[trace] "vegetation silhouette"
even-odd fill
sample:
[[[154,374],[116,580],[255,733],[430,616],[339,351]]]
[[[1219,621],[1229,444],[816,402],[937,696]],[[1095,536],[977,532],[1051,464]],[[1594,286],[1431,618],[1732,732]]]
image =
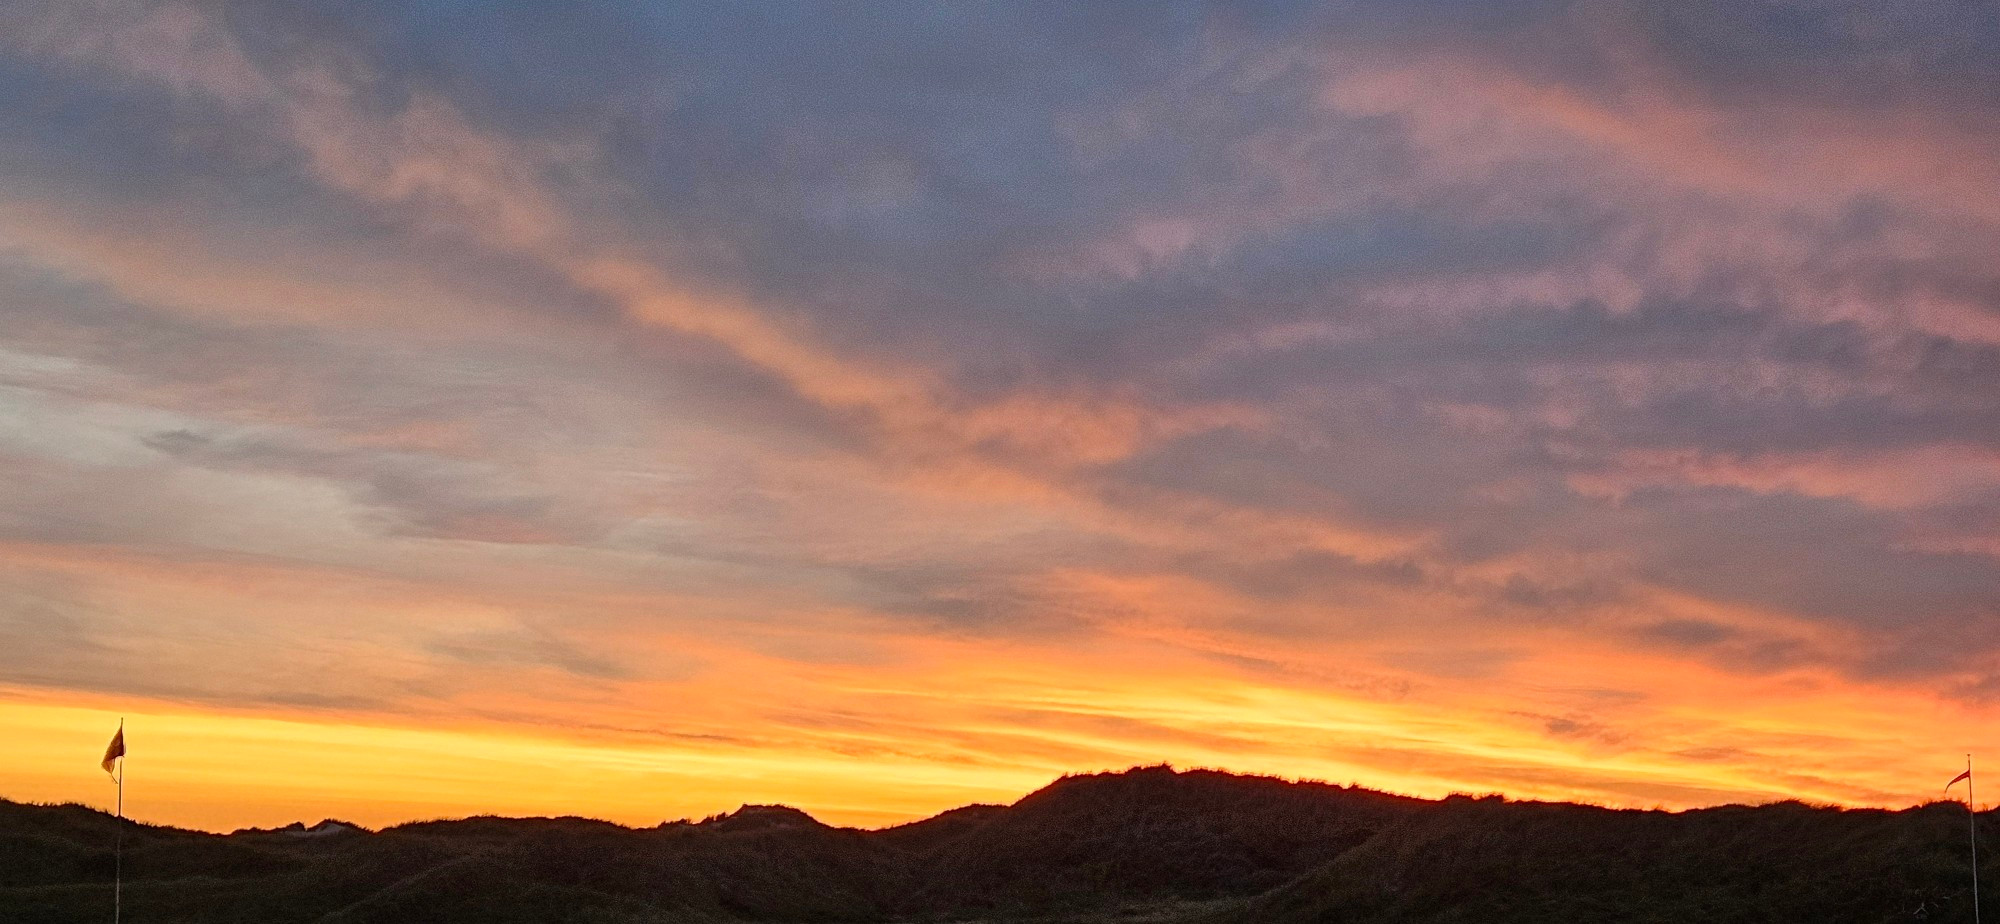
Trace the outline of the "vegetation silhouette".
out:
[[[475,818],[411,823],[374,831],[336,821],[222,835],[127,823],[124,907],[132,921],[361,924],[365,922],[905,922],[1355,922],[1964,922],[1972,921],[1963,806],[1941,802],[1900,811],[1815,807],[1796,802],[1665,812],[1457,796],[1434,802],[1338,785],[1162,767],[1063,778],[1009,806],[977,805],[874,832],[828,826],[793,808],[750,805],[729,814],[638,829],[584,818]],[[108,908],[115,818],[79,805],[30,805],[0,800],[0,921],[99,922]]]

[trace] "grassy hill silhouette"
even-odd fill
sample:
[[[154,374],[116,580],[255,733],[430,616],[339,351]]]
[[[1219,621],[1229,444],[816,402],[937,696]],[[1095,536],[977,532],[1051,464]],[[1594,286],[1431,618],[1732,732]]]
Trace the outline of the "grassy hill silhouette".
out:
[[[374,831],[337,821],[220,835],[127,823],[124,909],[130,921],[267,922],[858,922],[1352,922],[1971,922],[1964,809],[1944,802],[1900,811],[1818,808],[1794,802],[1666,813],[1462,796],[1430,801],[1319,783],[1149,766],[1124,772],[1065,777],[1009,806],[970,806],[877,832],[831,827],[792,807],[753,805],[703,820],[636,829],[586,818],[479,818],[411,823]],[[0,921],[99,922],[108,910],[115,819],[83,807],[0,802]]]

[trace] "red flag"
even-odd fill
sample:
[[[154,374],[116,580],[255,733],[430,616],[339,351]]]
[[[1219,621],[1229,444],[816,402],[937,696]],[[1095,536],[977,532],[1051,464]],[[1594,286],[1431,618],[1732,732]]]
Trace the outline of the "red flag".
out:
[[[1971,776],[1971,770],[1969,769],[1954,777],[1946,786],[1945,789],[1947,791],[1958,782],[1962,780],[1969,780]]]
[[[109,774],[113,773],[116,762],[125,755],[126,749],[121,726],[108,746],[101,764],[102,769]]]

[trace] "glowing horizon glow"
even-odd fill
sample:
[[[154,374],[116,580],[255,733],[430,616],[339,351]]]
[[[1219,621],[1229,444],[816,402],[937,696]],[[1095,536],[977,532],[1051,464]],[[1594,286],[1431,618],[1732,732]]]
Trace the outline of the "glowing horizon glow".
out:
[[[1653,723],[1667,736],[1637,753],[1605,728],[1576,727],[1551,740],[1546,731],[1562,717],[1522,716],[1488,725],[1478,703],[1406,702],[1215,676],[1190,689],[1178,663],[1095,680],[1077,666],[997,658],[974,676],[913,675],[887,685],[864,670],[819,678],[834,715],[847,703],[871,702],[865,711],[952,730],[915,748],[904,737],[874,729],[797,730],[784,742],[678,741],[663,748],[658,731],[487,720],[445,727],[420,719],[352,721],[141,703],[127,723],[146,734],[149,799],[133,801],[142,820],[220,831],[336,817],[376,827],[407,821],[478,814],[583,815],[639,826],[724,812],[743,802],[800,806],[828,823],[878,828],[976,802],[1009,802],[1061,775],[1159,763],[1343,783],[1427,798],[1472,791],[1623,807],[1676,809],[1797,799],[1835,805],[1915,805],[1937,800],[1935,793],[1891,788],[1928,770],[1937,757],[1924,748],[1963,717],[1943,713],[1917,723],[1929,701],[1817,688],[1759,697],[1760,710],[1734,716],[1734,727],[1755,734],[1773,751],[1754,772],[1726,763],[1709,773],[1689,772],[1674,753],[1698,750],[1699,729],[1722,704],[1702,695],[1658,708]],[[43,701],[28,691],[0,691],[0,731],[34,743],[0,779],[11,798],[99,803],[103,794],[65,764],[111,714],[102,695]],[[1811,720],[1824,712],[1909,725],[1897,741],[1839,742]],[[1834,779],[1814,774],[1828,744],[1871,747],[1881,765]],[[1549,663],[1540,683],[1589,693],[1606,677]],[[1686,672],[1680,664],[1622,664],[1617,672],[1629,680],[1633,671]],[[715,692],[714,699],[748,699],[755,693],[743,689]]]
[[[1469,5],[1455,18],[1400,4],[1123,11],[948,5],[882,10],[503,6],[499,13],[359,0],[335,18],[275,5],[31,1],[0,12],[0,602],[0,798],[104,803],[95,760],[119,713],[133,717],[134,816],[216,830],[335,816],[373,825],[444,815],[577,813],[638,825],[780,801],[840,824],[885,825],[975,801],[1009,801],[1061,774],[1167,762],[1440,796],[1455,790],[1670,809],[1773,798],[1894,807],[1927,801],[2000,712],[2000,193],[2000,13],[1950,4]]]

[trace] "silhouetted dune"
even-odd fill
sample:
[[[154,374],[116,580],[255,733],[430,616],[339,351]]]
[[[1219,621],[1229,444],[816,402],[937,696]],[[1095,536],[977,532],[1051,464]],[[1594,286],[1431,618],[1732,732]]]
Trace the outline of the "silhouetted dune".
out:
[[[1369,791],[1203,771],[1178,773],[1163,766],[1125,772],[1064,778],[989,817],[983,824],[935,847],[907,911],[1024,914],[1051,907],[1099,908],[1137,900],[1208,899],[1269,889],[1330,860],[1403,812],[1422,804]]]
[[[1326,784],[1151,767],[1063,778],[1009,806],[970,806],[877,832],[831,827],[792,807],[753,805],[703,820],[635,829],[593,819],[481,817],[408,823],[373,832],[339,821],[218,835],[133,824],[126,831],[126,909],[129,920],[211,922],[807,922],[968,921],[1395,922],[1970,921],[1964,810],[1941,803],[1898,812],[1820,808],[1793,803],[1666,813],[1462,797],[1433,802]],[[93,809],[0,802],[0,921],[97,922],[108,909],[114,820]]]
[[[903,849],[914,850],[926,850],[965,834],[982,826],[995,817],[1008,811],[1006,806],[980,803],[949,810],[932,817],[883,829],[877,834],[885,841]]]
[[[778,805],[746,805],[735,811],[707,819],[699,823],[700,827],[719,832],[733,832],[823,828],[828,827],[809,814],[793,807]]]
[[[1756,807],[1732,806],[1679,813],[1620,811],[1564,804],[1448,799],[1297,881],[1251,901],[1238,915],[1214,920],[1385,922],[1430,920],[1612,922],[1761,921],[1971,921],[1964,809],[1943,803],[1900,812],[1815,808],[1792,802]]]

